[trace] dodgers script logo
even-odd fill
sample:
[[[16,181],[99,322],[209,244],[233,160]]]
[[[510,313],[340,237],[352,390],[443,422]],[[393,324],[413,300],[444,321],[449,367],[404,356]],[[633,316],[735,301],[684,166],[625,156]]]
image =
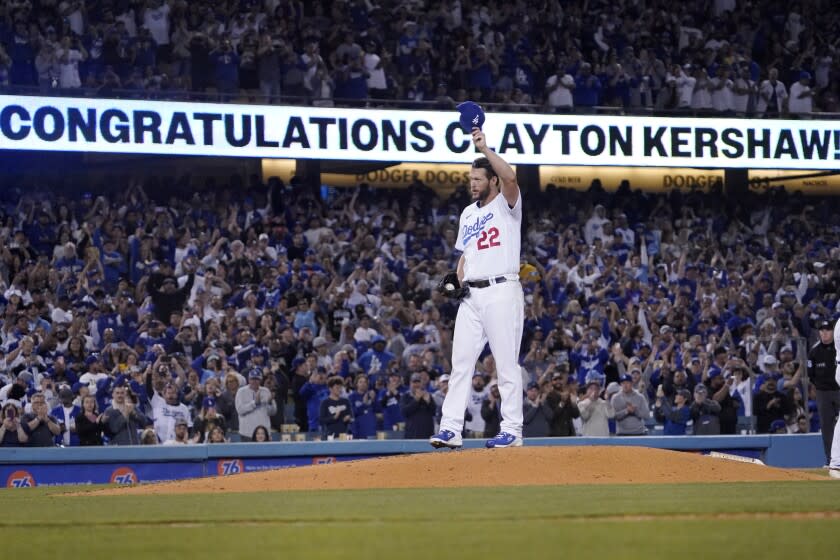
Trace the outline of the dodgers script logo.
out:
[[[322,457],[314,457],[312,461],[312,465],[328,464],[332,464],[337,462],[335,457],[324,456]]]
[[[6,484],[6,488],[26,488],[35,487],[36,483],[33,476],[29,472],[22,470],[12,472],[8,477]]]
[[[218,461],[217,466],[217,473],[221,476],[225,476],[239,474],[244,472],[244,465],[242,461],[238,459],[227,459]]]
[[[462,242],[465,246],[469,240],[474,237],[478,237],[483,230],[488,221],[489,221],[495,216],[491,212],[481,217],[476,217],[475,221],[472,224],[468,224],[463,227],[462,236]]]
[[[110,482],[113,483],[126,485],[137,484],[139,479],[133,469],[126,467],[118,467],[111,473]]]

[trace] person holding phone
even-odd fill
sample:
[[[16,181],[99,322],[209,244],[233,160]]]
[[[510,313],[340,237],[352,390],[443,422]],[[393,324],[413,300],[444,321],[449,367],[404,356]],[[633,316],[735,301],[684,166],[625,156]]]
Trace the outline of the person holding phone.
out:
[[[2,409],[2,423],[0,423],[0,447],[11,447],[22,446],[28,442],[28,436],[21,426],[20,418],[17,407],[13,402],[8,402]]]

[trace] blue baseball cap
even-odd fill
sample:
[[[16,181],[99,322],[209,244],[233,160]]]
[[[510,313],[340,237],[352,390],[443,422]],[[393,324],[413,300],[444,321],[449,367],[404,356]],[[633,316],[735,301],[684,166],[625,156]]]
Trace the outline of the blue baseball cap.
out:
[[[203,400],[202,404],[204,408],[208,408],[215,407],[215,402],[216,404],[215,398],[211,397],[205,397]]]
[[[481,129],[485,120],[485,115],[483,110],[480,105],[472,101],[466,101],[457,105],[456,109],[460,112],[460,116],[459,120],[462,130],[467,133],[471,133],[472,129],[477,127],[477,128]]]
[[[632,379],[631,375],[628,374],[624,374],[619,377],[619,382],[631,382],[632,384]]]
[[[773,421],[770,425],[769,430],[771,433],[776,431],[777,430],[782,429],[786,429],[786,425],[784,420],[780,419],[778,419]]]

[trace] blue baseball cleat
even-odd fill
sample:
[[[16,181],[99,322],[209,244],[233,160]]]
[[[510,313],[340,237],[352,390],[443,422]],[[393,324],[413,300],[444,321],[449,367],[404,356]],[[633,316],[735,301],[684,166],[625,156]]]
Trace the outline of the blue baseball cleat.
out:
[[[486,441],[486,448],[495,448],[518,447],[523,445],[522,438],[506,432],[502,432],[493,438]]]
[[[442,430],[430,439],[430,444],[435,448],[440,448],[445,447],[453,449],[462,447],[463,444],[462,437],[458,434],[449,430]]]

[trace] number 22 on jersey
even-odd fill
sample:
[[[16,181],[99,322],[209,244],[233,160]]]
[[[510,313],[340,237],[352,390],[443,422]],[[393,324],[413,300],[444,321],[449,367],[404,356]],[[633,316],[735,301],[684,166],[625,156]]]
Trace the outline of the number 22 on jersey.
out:
[[[487,230],[482,231],[477,241],[477,250],[483,250],[492,247],[500,246],[501,244],[498,238],[500,234],[499,230],[495,227],[492,227]]]

